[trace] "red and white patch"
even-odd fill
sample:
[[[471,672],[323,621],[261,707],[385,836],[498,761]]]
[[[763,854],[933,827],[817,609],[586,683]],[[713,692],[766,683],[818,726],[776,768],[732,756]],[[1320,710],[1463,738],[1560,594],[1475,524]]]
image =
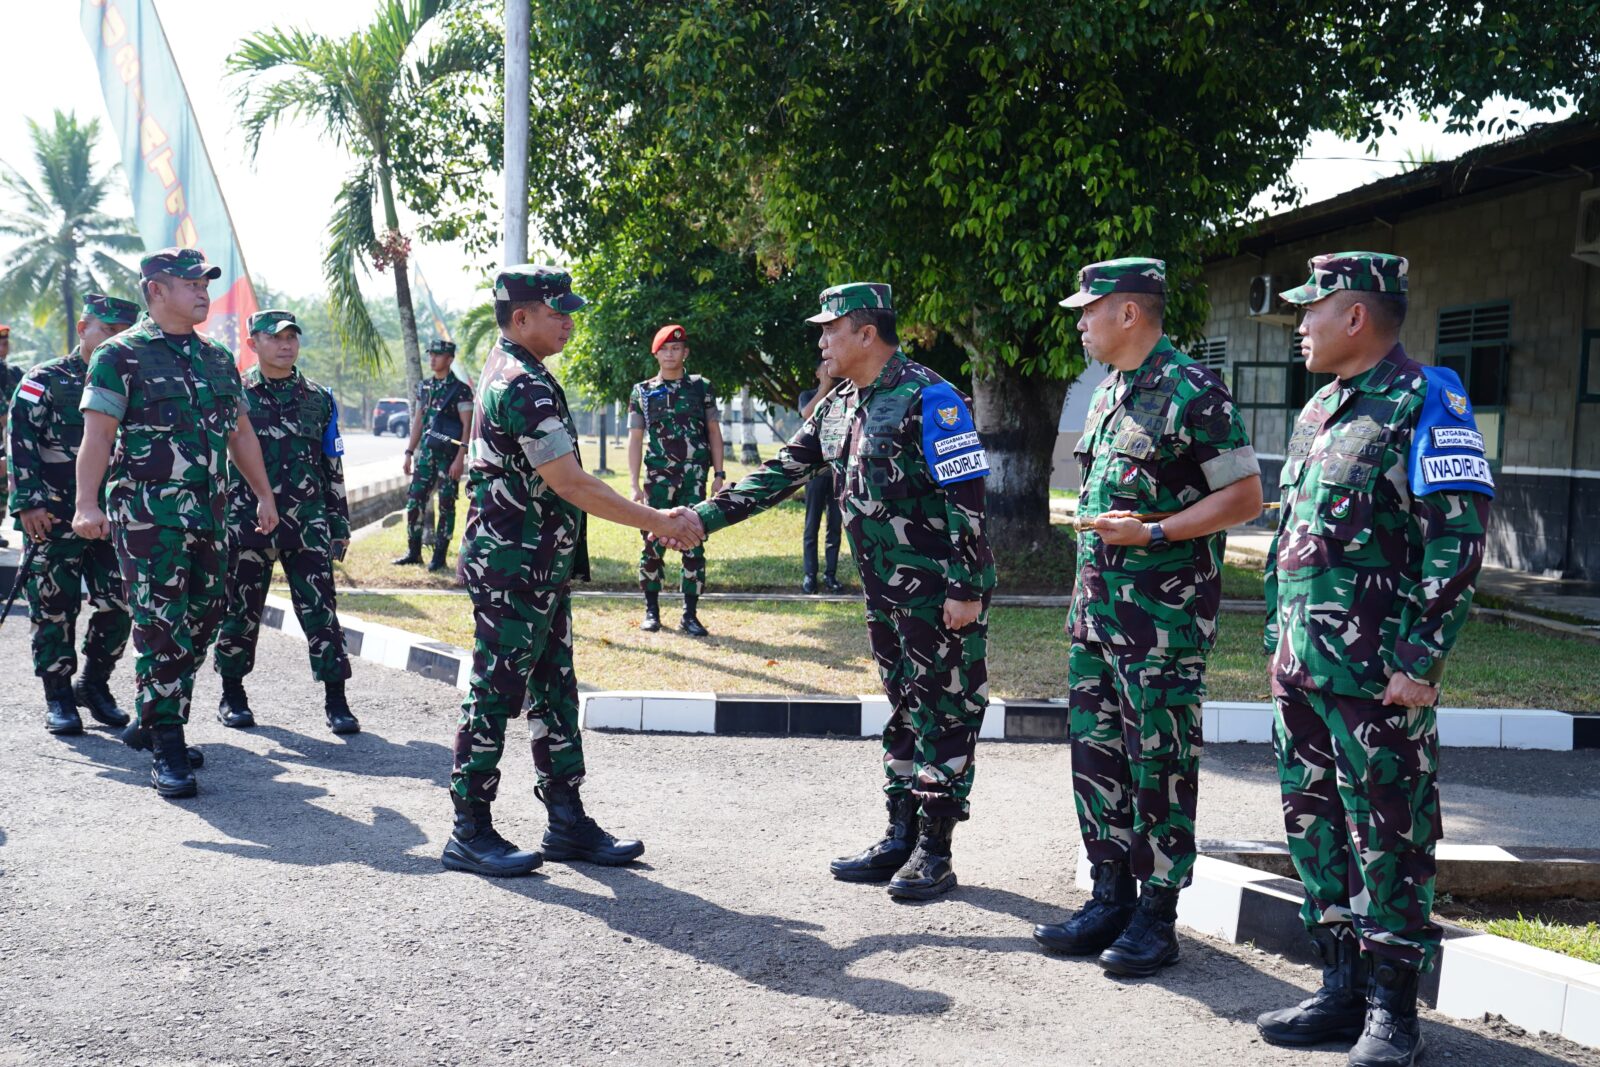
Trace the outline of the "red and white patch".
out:
[[[1130,465],[1123,473],[1119,480],[1121,485],[1130,485],[1134,483],[1138,476],[1138,468]]]
[[[44,395],[45,391],[43,384],[36,379],[31,378],[22,382],[17,391],[18,397],[30,403],[38,403]]]

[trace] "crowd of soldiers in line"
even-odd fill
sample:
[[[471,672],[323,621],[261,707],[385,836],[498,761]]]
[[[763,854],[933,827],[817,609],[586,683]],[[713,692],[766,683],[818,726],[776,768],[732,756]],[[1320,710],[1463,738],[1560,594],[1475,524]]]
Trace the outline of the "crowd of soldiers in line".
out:
[[[493,285],[499,337],[474,393],[448,373],[453,349],[436,343],[410,438],[407,564],[421,563],[422,508],[434,482],[442,485],[433,566],[442,568],[454,525],[454,483],[465,468],[470,482],[458,567],[474,607],[473,668],[456,733],[449,791],[456,819],[441,860],[449,868],[498,877],[526,875],[547,859],[627,864],[645,847],[605,832],[583,809],[584,758],[572,655],[571,581],[588,578],[587,516],[641,529],[648,628],[658,627],[663,547],[684,551],[685,631],[696,633],[706,537],[769,508],[826,472],[863,581],[868,639],[893,711],[881,739],[888,827],[880,841],[830,864],[837,879],[886,884],[891,896],[923,901],[953,889],[952,832],[968,816],[978,732],[987,702],[987,624],[996,571],[984,532],[986,453],[965,395],[900,349],[890,286],[855,282],[823,291],[817,316],[823,371],[836,380],[773,460],[726,488],[711,387],[683,371],[687,334],[669,324],[651,344],[662,373],[635,388],[630,403],[631,500],[584,471],[567,398],[543,362],[563,349],[583,301],[559,267],[504,268]],[[1324,964],[1322,985],[1310,1000],[1259,1017],[1263,1039],[1292,1046],[1343,1040],[1356,1067],[1410,1065],[1424,1047],[1416,1009],[1417,980],[1436,960],[1441,932],[1431,919],[1439,819],[1435,706],[1444,662],[1469,609],[1494,485],[1465,391],[1452,372],[1415,363],[1397,341],[1406,312],[1407,262],[1399,256],[1355,251],[1314,257],[1307,283],[1282,295],[1304,311],[1298,332],[1309,370],[1335,376],[1301,411],[1281,474],[1281,508],[1267,572],[1266,652],[1278,711],[1275,739],[1289,849],[1308,894],[1302,916]],[[241,378],[227,349],[199,335],[215,270],[193,249],[165,249],[142,259],[143,316],[130,302],[90,296],[74,353],[29,371],[11,400],[11,505],[35,555],[24,575],[51,733],[81,731],[77,704],[106,725],[127,725],[105,682],[133,629],[137,715],[124,739],[153,751],[151,780],[162,797],[195,796],[198,754],[184,739],[195,672],[215,637],[225,725],[254,722],[244,694],[272,565],[283,563],[335,733],[360,729],[343,696],[349,668],[333,607],[332,565],[349,541],[334,398],[295,369],[300,329],[289,312],[263,311],[249,322],[257,364]],[[1074,915],[1033,932],[1050,951],[1094,958],[1110,974],[1147,977],[1178,961],[1177,902],[1193,875],[1205,657],[1216,636],[1224,530],[1262,513],[1260,467],[1224,382],[1174,348],[1164,333],[1165,265],[1132,257],[1088,265],[1069,299],[1087,355],[1112,368],[1094,395],[1077,454],[1082,470],[1078,571],[1067,621],[1073,794],[1094,891]],[[550,816],[540,852],[518,849],[492,825],[507,723],[527,709],[538,794]],[[81,582],[91,599],[81,673],[72,648]]]

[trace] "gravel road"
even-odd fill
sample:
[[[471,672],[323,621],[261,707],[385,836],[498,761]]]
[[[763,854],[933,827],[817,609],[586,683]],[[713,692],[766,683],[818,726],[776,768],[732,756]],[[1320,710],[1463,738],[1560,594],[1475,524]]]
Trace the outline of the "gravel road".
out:
[[[36,684],[27,668],[25,620],[12,619],[0,642],[0,1064],[850,1063],[1343,1065],[1343,1052],[1275,1050],[1255,1038],[1255,1012],[1299,999],[1315,981],[1311,970],[1250,949],[1184,936],[1184,961],[1154,982],[1111,981],[1095,966],[1039,953],[1028,932],[1082,899],[1071,886],[1075,836],[1063,746],[998,742],[981,746],[974,815],[955,835],[961,889],[929,905],[896,905],[878,887],[841,884],[826,877],[827,858],[867,843],[881,827],[874,742],[589,734],[589,808],[611,829],[646,839],[645,863],[622,871],[550,864],[537,877],[501,883],[443,871],[436,860],[451,825],[444,791],[458,693],[416,676],[357,662],[349,691],[367,732],[345,740],[327,734],[301,643],[266,632],[252,686],[259,729],[227,732],[212,717],[219,686],[208,665],[200,681],[190,739],[208,754],[197,800],[164,802],[147,785],[148,760],[97,728],[74,740],[45,735]],[[1446,752],[1447,827],[1454,840],[1593,845],[1600,808],[1596,754]],[[1273,837],[1280,833],[1270,752],[1259,746],[1213,746],[1201,791],[1202,837]],[[1600,1054],[1508,1026],[1428,1017],[1432,1064],[1487,1065],[1600,1064]],[[520,724],[497,810],[508,837],[531,847],[544,827]],[[132,693],[127,663],[114,680],[119,694]]]

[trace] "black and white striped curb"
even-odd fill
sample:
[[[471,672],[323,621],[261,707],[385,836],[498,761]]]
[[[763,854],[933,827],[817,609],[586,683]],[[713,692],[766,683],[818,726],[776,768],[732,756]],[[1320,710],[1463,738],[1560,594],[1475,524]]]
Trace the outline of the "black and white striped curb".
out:
[[[1515,1025],[1562,1036],[1589,1047],[1600,1047],[1600,965],[1441,921],[1445,939],[1437,966],[1419,985],[1419,998],[1443,1014],[1459,1018],[1482,1018],[1486,1012],[1499,1015]],[[1307,964],[1318,964],[1299,914],[1305,891],[1297,880],[1201,854],[1196,863],[1193,882],[1180,896],[1178,922],[1191,930],[1236,944],[1246,944]],[[1093,888],[1090,867],[1080,852],[1076,881],[1081,890]],[[1484,848],[1441,843],[1437,852],[1441,861],[1457,858],[1458,852]],[[1492,850],[1510,856],[1510,850]]]
[[[792,696],[670,691],[591,691],[581,694],[582,725],[587,728],[662,732],[863,737],[880,735],[889,715],[889,705],[882,693],[853,696]],[[1440,742],[1444,746],[1555,750],[1600,747],[1600,718],[1554,710],[1444,708],[1439,711]],[[340,613],[350,655],[417,674],[466,690],[470,679],[471,651],[380,623]],[[1004,700],[992,697],[979,734],[983,739],[1066,740],[1068,708],[1060,699]],[[1203,739],[1209,743],[1271,743],[1274,706],[1266,703],[1206,702],[1203,715]],[[270,595],[263,613],[263,626],[303,637],[287,598]]]

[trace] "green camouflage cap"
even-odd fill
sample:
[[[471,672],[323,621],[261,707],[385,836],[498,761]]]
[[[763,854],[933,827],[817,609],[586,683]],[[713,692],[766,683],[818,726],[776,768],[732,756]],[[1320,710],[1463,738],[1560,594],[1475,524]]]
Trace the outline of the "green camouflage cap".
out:
[[[1352,251],[1314,256],[1308,262],[1310,276],[1305,284],[1279,294],[1282,300],[1298,305],[1306,305],[1320,300],[1340,290],[1403,294],[1407,291],[1407,259],[1397,255],[1360,251]]]
[[[292,328],[298,333],[304,333],[292,312],[279,309],[271,309],[261,311],[251,316],[249,323],[249,334],[264,333],[275,336],[286,329]]]
[[[451,341],[443,339],[436,339],[429,344],[427,351],[430,355],[437,354],[444,355],[455,356],[457,349],[455,343]]]
[[[504,268],[496,275],[494,290],[496,301],[507,302],[541,301],[556,311],[569,314],[586,306],[587,301],[571,291],[571,274],[558,266],[524,264]]]
[[[877,309],[893,311],[892,288],[888,284],[858,282],[838,285],[824,290],[819,297],[821,310],[818,314],[807,318],[808,322],[824,324],[859,309]]]
[[[86,319],[92,318],[111,325],[120,325],[131,324],[139,320],[140,310],[138,305],[130,301],[101,294],[92,293],[85,296],[82,317]]]
[[[1059,302],[1062,307],[1082,307],[1112,293],[1140,293],[1164,295],[1166,291],[1164,261],[1150,258],[1128,257],[1089,264],[1078,272],[1079,291]]]
[[[152,252],[142,257],[140,263],[140,270],[143,278],[150,278],[163,274],[167,274],[186,279],[215,279],[222,274],[221,268],[205,262],[203,253],[197,249],[170,247]]]

